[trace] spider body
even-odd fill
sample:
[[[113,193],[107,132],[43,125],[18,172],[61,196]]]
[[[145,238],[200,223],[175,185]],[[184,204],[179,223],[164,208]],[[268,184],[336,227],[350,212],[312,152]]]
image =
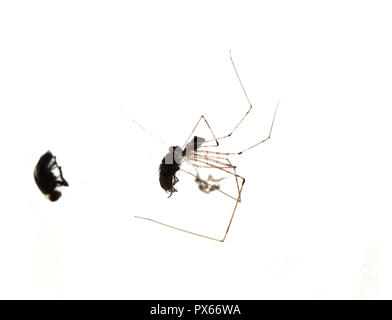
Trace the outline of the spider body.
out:
[[[183,152],[183,156],[190,156],[206,141],[204,138],[196,136],[194,136],[190,142],[186,144],[185,149]]]
[[[60,186],[69,186],[67,182],[62,175],[61,167],[59,167],[56,161],[56,157],[48,150],[44,155],[41,156],[35,168],[34,173],[34,178],[37,185],[41,192],[48,197],[50,201],[57,201],[61,196],[61,192],[57,188]],[[59,171],[61,175],[57,176],[52,171],[56,169],[60,170]]]

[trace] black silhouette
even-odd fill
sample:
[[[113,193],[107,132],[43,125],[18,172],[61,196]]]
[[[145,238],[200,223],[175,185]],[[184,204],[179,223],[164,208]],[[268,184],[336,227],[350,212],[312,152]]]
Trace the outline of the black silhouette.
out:
[[[61,192],[57,188],[61,186],[69,186],[68,182],[63,178],[61,167],[57,164],[55,156],[48,150],[44,155],[41,156],[35,168],[34,173],[34,178],[37,185],[43,194],[47,195],[50,201],[57,201],[61,196]],[[60,174],[57,176],[52,172],[57,168]]]
[[[194,138],[185,146],[184,150],[178,146],[173,146],[169,148],[169,152],[163,159],[160,165],[159,170],[159,181],[161,186],[165,191],[170,193],[169,198],[174,192],[178,192],[177,191],[174,186],[179,180],[176,174],[178,170],[180,170],[181,163],[188,157],[192,156],[194,151],[198,149],[206,139],[200,137],[194,136]]]

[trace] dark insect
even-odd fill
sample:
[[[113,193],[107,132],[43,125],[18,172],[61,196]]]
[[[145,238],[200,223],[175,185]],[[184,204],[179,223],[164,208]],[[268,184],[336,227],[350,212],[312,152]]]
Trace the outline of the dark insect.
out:
[[[177,172],[180,168],[182,160],[182,154],[183,150],[178,146],[173,146],[169,148],[169,152],[163,159],[159,167],[159,181],[162,188],[166,191],[170,193],[169,197],[175,192],[178,190],[173,186],[179,181],[176,175]]]
[[[192,156],[197,149],[201,146],[205,139],[200,137],[194,136],[191,142],[185,145],[184,151],[180,146],[173,146],[169,148],[169,152],[163,159],[160,165],[159,170],[159,179],[161,187],[166,191],[170,193],[169,198],[174,192],[178,192],[177,191],[174,186],[179,180],[176,175],[177,171],[180,170],[180,167],[183,161]]]
[[[61,167],[57,164],[55,156],[48,150],[44,155],[41,156],[35,168],[34,173],[34,178],[37,185],[43,194],[47,195],[50,201],[57,201],[61,197],[61,193],[58,189],[58,187],[63,186],[69,186],[68,182],[63,178]],[[60,174],[56,176],[53,171],[57,169]]]

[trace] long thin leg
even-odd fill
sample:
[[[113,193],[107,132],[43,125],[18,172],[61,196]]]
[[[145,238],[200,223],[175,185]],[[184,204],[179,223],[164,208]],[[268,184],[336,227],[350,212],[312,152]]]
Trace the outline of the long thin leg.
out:
[[[240,201],[243,187],[245,183],[245,178],[242,177],[238,175],[235,175],[239,178],[243,180],[239,189],[237,201],[236,202],[228,225],[224,236],[224,237],[219,241],[224,242],[226,238],[233,220],[238,204]],[[213,168],[216,168],[224,171],[231,174],[233,174],[224,169],[219,169],[221,168],[212,165]]]
[[[247,151],[267,141],[271,138],[272,131],[276,115],[277,110],[279,105],[279,102],[276,106],[270,129],[269,134],[267,137],[253,145],[250,145],[252,146],[246,148],[239,152],[218,152],[205,150],[204,151],[203,146],[200,146],[197,151],[198,152],[202,152],[207,154],[226,155],[240,155],[246,151]]]
[[[229,159],[227,158],[217,156],[213,156],[201,155],[196,152],[195,155],[197,158],[201,158],[205,160],[213,162],[219,164],[225,165],[227,166],[222,168],[230,168],[233,170],[236,181],[236,184],[238,192],[239,192],[239,188],[238,177],[239,177],[236,172],[236,166],[233,166]],[[220,160],[224,160],[226,161],[226,164],[221,161]],[[217,159],[216,158],[221,159],[219,160],[215,160]],[[241,198],[239,201],[241,202]]]
[[[194,235],[212,240],[223,242],[226,236],[226,234],[223,240],[204,235],[193,232],[180,228],[164,223],[150,218],[145,217],[135,216],[135,218],[147,220],[164,226],[180,231]]]
[[[238,202],[241,202],[240,186],[239,185],[238,179],[240,179],[243,181],[242,184],[245,182],[245,178],[237,174],[234,166],[228,167],[217,166],[217,165],[205,161],[199,160],[192,160],[196,163],[191,164],[197,168],[211,168],[221,170],[234,176],[236,180],[236,184],[238,193],[239,193],[239,197],[237,198]],[[233,172],[231,172],[225,169],[233,169]],[[196,164],[198,163],[202,163],[203,165]]]
[[[234,216],[235,213],[239,202],[241,202],[241,196],[243,187],[245,183],[245,178],[236,174],[235,170],[235,166],[233,166],[234,173],[235,177],[236,177],[237,184],[238,186],[238,182],[237,178],[243,179],[240,187],[239,188],[238,192],[238,196],[234,209],[224,236],[221,242],[224,242],[226,238],[233,220]],[[234,174],[230,172],[226,170],[203,161],[205,163],[211,166],[211,167],[219,169],[231,174]],[[229,159],[226,160],[231,164]],[[197,161],[200,162],[202,161]]]
[[[202,119],[204,119],[214,138],[213,140],[209,140],[204,143],[213,142],[217,143],[215,144],[217,145],[205,146],[206,147],[214,147],[219,146],[219,144],[218,140],[219,140],[230,137],[233,133],[239,126],[253,108],[244,86],[241,80],[231,54],[231,49],[230,52],[230,59],[234,70],[238,80],[240,84],[244,94],[249,104],[249,108],[245,114],[232,130],[230,133],[222,137],[218,138],[216,138],[216,137],[207,121],[203,115],[199,120],[189,136],[185,144],[184,143],[184,147],[186,144],[192,136],[196,128]]]
[[[236,67],[235,65],[230,50],[230,59],[234,70],[238,80],[240,84],[244,94],[249,104],[249,108],[245,114],[230,133],[222,137],[216,138],[214,135],[214,140],[210,140],[205,142],[206,143],[213,141],[218,145],[219,145],[219,140],[221,140],[230,137],[234,132],[240,125],[251,111],[253,107],[247,94]],[[256,146],[270,139],[273,125],[275,119],[276,113],[279,103],[276,106],[271,126],[269,134],[269,136],[261,141],[239,152],[235,153],[224,153],[222,154],[228,155],[241,154],[246,151],[251,149]],[[203,146],[206,147],[210,147],[208,146]]]
[[[217,189],[215,190],[227,196],[236,201],[238,201],[238,196],[237,198],[220,189]],[[186,170],[180,169],[182,171],[192,176],[196,179],[198,178],[197,175],[194,174]],[[209,185],[207,186],[213,187],[213,185],[209,183],[207,181],[205,182]],[[210,166],[206,166],[206,168],[211,168]],[[194,166],[197,167],[202,167],[200,166]]]
[[[131,121],[146,133],[152,137],[154,139],[159,142],[163,145],[167,147],[168,149],[169,145],[158,137],[143,126],[140,124],[129,115],[125,110],[121,109],[122,113],[124,113],[129,119]]]
[[[214,138],[214,140],[209,140],[211,141],[215,141],[216,143],[216,145],[211,145],[214,147],[219,145],[219,143],[218,143],[214,133],[211,128],[209,124],[204,115],[202,115],[197,122],[195,126],[191,132],[182,148],[184,148],[192,136],[196,129],[200,123],[201,120],[204,120],[211,133]]]
[[[192,161],[205,164],[207,168],[213,168],[218,169],[235,176],[240,179],[244,181],[245,181],[245,178],[239,175],[229,171],[224,168],[226,167],[221,167],[207,161],[201,160],[202,159],[198,159],[196,160],[192,160]],[[193,164],[194,165],[197,167],[199,165]],[[230,167],[233,168],[235,167]]]
[[[232,168],[233,166],[228,163],[223,162],[218,160],[213,159],[212,157],[208,157],[205,155],[196,155],[190,160],[192,161],[196,161],[200,159],[203,160],[209,160],[209,161],[214,163],[218,165],[223,168]]]
[[[147,220],[167,227],[180,231],[190,234],[198,236],[204,238],[221,242],[224,242],[226,238],[232,223],[239,201],[245,181],[244,177],[243,179],[239,192],[237,200],[235,201],[235,205],[231,216],[227,227],[223,238],[219,239],[204,235],[187,230],[170,225],[156,220],[144,217],[136,216],[134,217],[137,218]],[[180,169],[183,171],[195,177],[197,176],[187,171]]]
[[[238,180],[238,176],[236,170],[236,166],[232,166],[233,171],[235,176],[237,189],[239,194],[239,202],[241,202],[241,197],[239,184]],[[232,165],[229,159],[227,157],[226,159],[230,166],[231,165]]]
[[[253,107],[251,102],[248,96],[244,86],[238,72],[232,57],[231,50],[230,51],[230,59],[237,78],[241,86],[242,90],[249,105],[249,107],[245,114],[230,132],[231,133],[227,134],[226,135],[215,139],[216,143],[219,145],[218,139],[219,140],[221,140],[230,137],[240,125],[248,115],[252,109]],[[206,142],[210,142],[213,140],[208,140],[210,141],[206,141]]]
[[[230,228],[236,211],[239,201],[237,201],[233,210],[233,212],[228,225],[224,236],[222,240],[220,241],[224,242],[226,238]],[[240,200],[242,191],[245,181],[245,178],[242,182],[240,189],[238,200],[239,198]]]

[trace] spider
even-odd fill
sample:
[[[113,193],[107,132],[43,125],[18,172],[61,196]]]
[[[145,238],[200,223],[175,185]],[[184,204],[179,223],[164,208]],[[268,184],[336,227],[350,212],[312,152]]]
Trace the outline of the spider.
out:
[[[69,186],[68,182],[64,178],[62,174],[62,169],[58,165],[56,161],[56,157],[48,150],[44,155],[41,156],[35,168],[34,173],[34,178],[37,185],[41,192],[45,195],[47,195],[50,201],[57,201],[61,196],[61,192],[56,189],[60,186]],[[59,171],[59,175],[57,177],[52,171],[56,169],[60,170]]]
[[[238,205],[241,201],[241,195],[245,181],[245,178],[237,174],[235,164],[234,166],[228,158],[232,155],[240,155],[249,150],[269,140],[270,139],[279,103],[276,105],[268,136],[260,141],[238,152],[220,152],[210,148],[219,147],[219,141],[231,137],[253,108],[237,70],[230,51],[230,60],[236,75],[249,106],[248,110],[232,130],[227,134],[217,138],[211,128],[205,116],[200,117],[183,146],[173,146],[169,147],[169,151],[162,160],[159,169],[159,181],[162,189],[169,193],[169,198],[178,190],[174,187],[179,180],[176,174],[180,170],[194,177],[201,191],[206,193],[215,192],[219,192],[229,197],[235,201],[234,207],[223,237],[219,238],[212,237],[180,228],[147,217],[135,216],[137,218],[147,220],[168,227],[194,235],[212,240],[223,242],[225,241],[234,217]],[[236,195],[231,195],[220,188],[219,181],[223,179],[215,179],[210,175],[207,180],[200,179],[199,173],[195,174],[180,168],[184,162],[190,163],[195,168],[206,168],[215,169],[230,175],[234,177],[236,182]],[[206,124],[214,139],[208,140],[193,134],[202,121]],[[130,119],[137,125],[151,135],[148,131],[134,120]]]

